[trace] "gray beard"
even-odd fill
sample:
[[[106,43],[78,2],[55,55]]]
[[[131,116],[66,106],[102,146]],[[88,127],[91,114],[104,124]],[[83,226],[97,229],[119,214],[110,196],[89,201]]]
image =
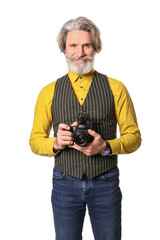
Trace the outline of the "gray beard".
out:
[[[85,56],[83,57],[69,57],[66,55],[65,54],[66,58],[66,59],[69,70],[77,74],[78,75],[83,75],[88,73],[92,70],[94,63],[94,56],[92,57]],[[87,60],[87,62],[82,64],[75,64],[73,61],[75,60]]]

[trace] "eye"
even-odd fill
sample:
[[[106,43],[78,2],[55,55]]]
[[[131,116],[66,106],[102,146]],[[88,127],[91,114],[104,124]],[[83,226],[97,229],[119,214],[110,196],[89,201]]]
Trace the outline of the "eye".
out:
[[[70,46],[74,48],[75,46],[76,48],[76,44],[71,44]]]
[[[83,46],[87,48],[91,47],[91,45],[92,44],[88,43]]]

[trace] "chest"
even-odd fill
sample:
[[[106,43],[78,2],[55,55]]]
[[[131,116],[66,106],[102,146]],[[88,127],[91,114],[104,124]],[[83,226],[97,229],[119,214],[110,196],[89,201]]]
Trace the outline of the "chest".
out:
[[[60,123],[65,123],[70,125],[73,122],[78,120],[78,114],[81,110],[87,113],[89,118],[89,122],[94,128],[96,124],[107,124],[105,123],[111,121],[115,118],[114,111],[114,100],[108,80],[107,76],[95,72],[93,78],[92,82],[87,90],[85,94],[85,98],[83,100],[83,104],[80,104],[74,91],[69,79],[68,75],[66,75],[60,79],[57,80],[55,88],[55,92],[52,104],[52,108],[53,122]],[[79,97],[83,99],[83,94],[81,97],[79,91]]]

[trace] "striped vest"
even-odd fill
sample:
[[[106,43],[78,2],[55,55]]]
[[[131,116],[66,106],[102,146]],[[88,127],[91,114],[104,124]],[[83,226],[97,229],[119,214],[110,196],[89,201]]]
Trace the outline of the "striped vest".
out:
[[[101,135],[104,140],[116,138],[116,131],[117,121],[115,115],[115,111],[114,100],[108,80],[107,76],[106,76],[95,71],[92,82],[87,95],[82,106],[80,104],[77,99],[75,95],[69,79],[68,74],[57,80],[56,82],[53,100],[51,110],[52,108],[53,122],[54,136],[57,137],[58,126],[60,123],[64,123],[70,126],[73,122],[78,121],[78,113],[82,110],[87,113],[89,118],[88,125]],[[82,179],[84,174],[88,176],[89,178],[93,178],[109,170],[117,165],[117,155],[108,156],[104,157],[99,154],[92,156],[87,156],[79,151],[67,147],[58,153],[55,158],[55,167],[66,174],[70,175],[76,178]]]

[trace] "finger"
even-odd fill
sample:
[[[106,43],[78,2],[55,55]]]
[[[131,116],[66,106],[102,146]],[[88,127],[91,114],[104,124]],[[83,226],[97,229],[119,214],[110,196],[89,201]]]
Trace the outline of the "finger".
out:
[[[73,133],[67,130],[68,131],[64,130],[59,130],[57,134],[57,136],[61,137],[62,136],[73,136]]]
[[[64,130],[58,130],[57,135],[59,138],[65,137],[65,136],[69,137],[73,137],[73,133],[67,130],[67,131],[63,129]]]
[[[75,150],[74,144],[73,142],[73,144],[69,144],[68,147],[70,148],[74,148]]]
[[[62,130],[70,130],[70,127],[66,124],[62,123],[60,124],[59,125],[59,129]]]
[[[80,151],[79,146],[74,143],[70,145],[67,147],[73,148],[79,151]]]
[[[94,131],[90,129],[89,128],[88,133],[92,136],[94,137],[99,136],[97,135],[99,134]]]
[[[78,146],[74,141],[74,143],[71,147],[77,150],[82,152],[86,150],[86,147],[84,147]]]
[[[58,145],[66,146],[67,145],[72,145],[73,143],[73,141],[69,140],[71,141],[67,141],[61,140],[58,142]]]
[[[71,126],[78,126],[78,122],[73,122]]]
[[[61,140],[64,141],[73,141],[73,137],[71,136],[61,136]]]

